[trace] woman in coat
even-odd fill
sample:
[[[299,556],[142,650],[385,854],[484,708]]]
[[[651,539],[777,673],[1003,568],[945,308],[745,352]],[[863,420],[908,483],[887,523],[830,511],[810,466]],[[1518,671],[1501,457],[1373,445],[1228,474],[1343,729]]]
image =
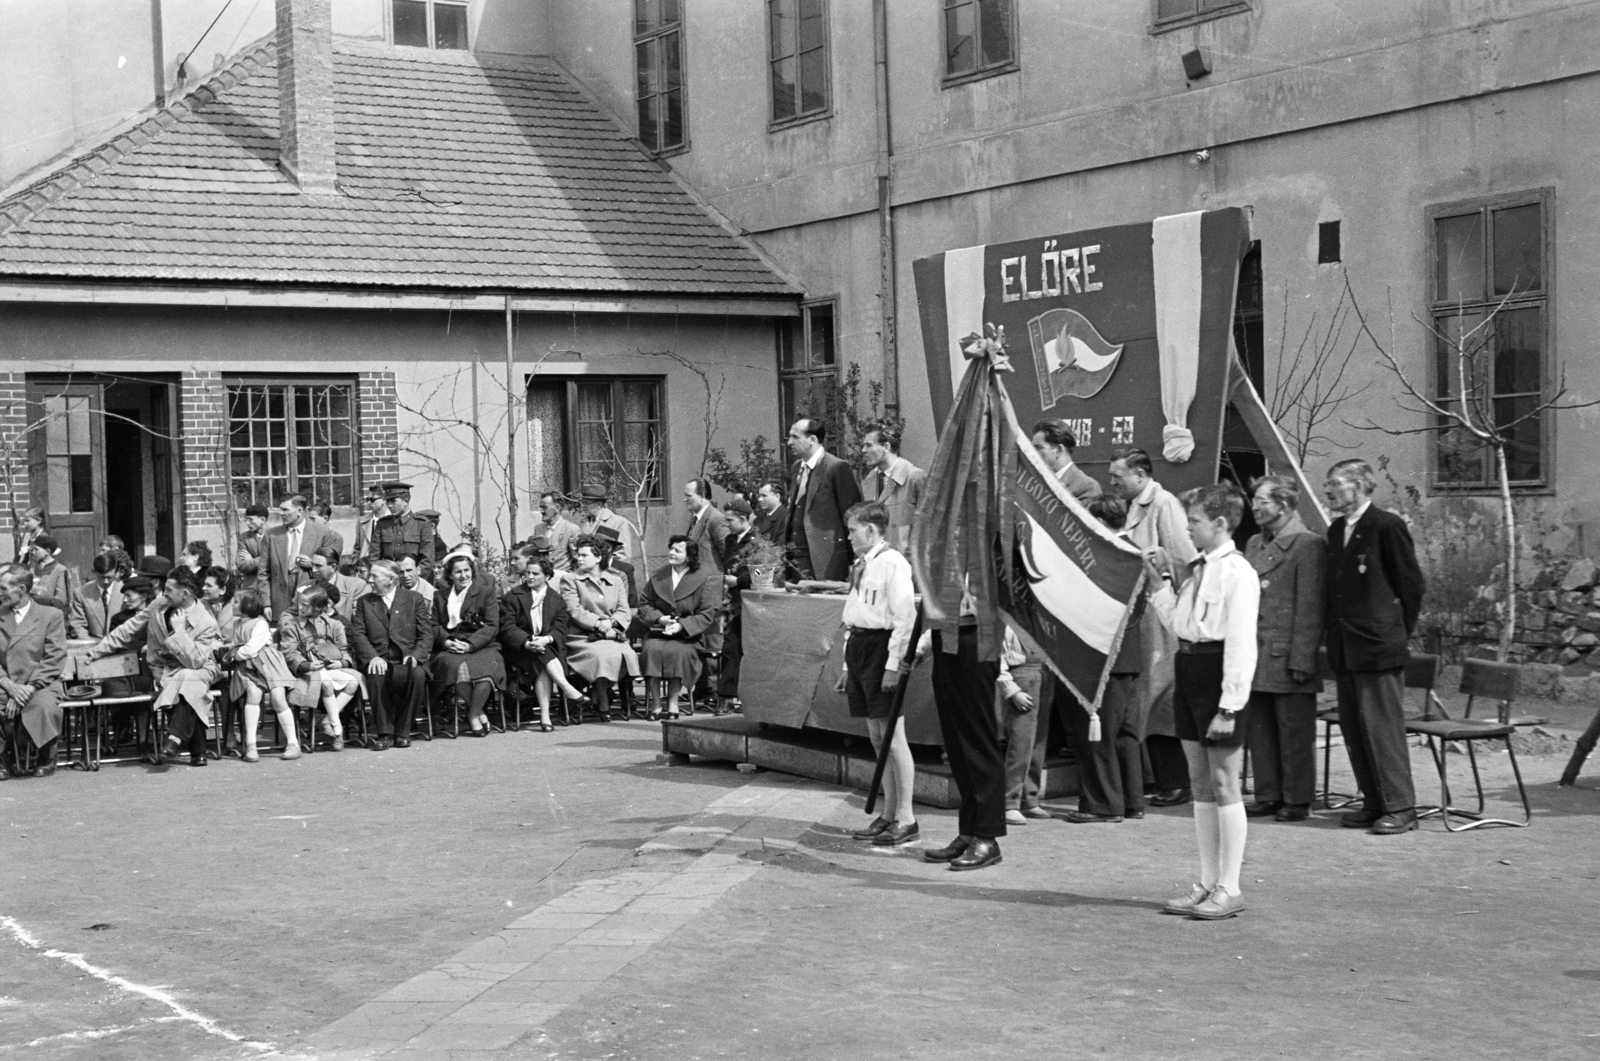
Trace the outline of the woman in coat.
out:
[[[513,562],[520,572],[521,582],[501,597],[500,620],[500,639],[509,668],[532,685],[540,713],[540,731],[553,731],[550,713],[551,691],[558,686],[569,703],[581,709],[589,702],[569,681],[562,662],[569,628],[568,612],[557,588],[550,583],[555,571],[550,561],[537,555],[534,545],[524,544],[514,553]]]
[[[1317,660],[1323,629],[1323,605],[1326,546],[1323,538],[1306,530],[1296,511],[1300,490],[1293,478],[1273,475],[1257,481],[1252,497],[1252,510],[1261,531],[1247,542],[1246,557],[1260,578],[1257,667],[1252,686],[1248,743],[1255,774],[1255,801],[1245,809],[1252,816],[1274,816],[1281,822],[1307,819],[1316,781],[1315,746],[1316,698],[1322,687]]]
[[[339,618],[326,588],[314,583],[300,587],[297,613],[284,618],[280,631],[283,655],[299,682],[289,693],[290,706],[313,711],[320,704],[325,710],[324,730],[331,735],[333,751],[345,747],[341,714],[358,693],[362,678],[349,648],[346,627]],[[308,740],[315,740],[314,729],[308,725]]]
[[[699,545],[682,534],[670,537],[666,565],[656,571],[642,591],[639,618],[647,630],[644,648],[644,669],[651,720],[679,717],[679,699],[684,687],[692,690],[703,668],[701,653],[706,649],[707,633],[715,627],[722,602],[721,576],[715,569],[700,570]],[[661,685],[664,680],[667,692],[667,711],[661,709]]]
[[[603,569],[602,560],[606,553],[605,546],[593,535],[583,535],[573,543],[574,567],[562,581],[562,598],[568,612],[570,625],[567,645],[569,669],[590,682],[593,701],[603,717],[611,715],[610,694],[613,686],[625,676],[639,674],[639,661],[625,634],[634,614],[627,602],[626,580],[616,572]]]
[[[496,642],[499,631],[499,600],[492,579],[478,579],[474,560],[465,554],[452,555],[445,568],[450,591],[435,593],[433,604],[436,655],[432,662],[432,690],[435,702],[441,700],[447,685],[454,684],[463,703],[467,704],[467,719],[472,737],[485,737],[489,731],[485,708],[493,688],[503,690],[506,676],[503,658]]]

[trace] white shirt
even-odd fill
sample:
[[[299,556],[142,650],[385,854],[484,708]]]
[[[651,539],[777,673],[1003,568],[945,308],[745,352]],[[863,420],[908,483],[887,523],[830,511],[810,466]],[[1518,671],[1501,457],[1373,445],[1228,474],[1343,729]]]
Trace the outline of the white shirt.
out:
[[[687,567],[680,569],[672,569],[670,573],[672,587],[675,592],[687,571]]]
[[[1240,711],[1248,699],[1257,663],[1257,627],[1260,593],[1259,577],[1230,540],[1191,564],[1191,571],[1198,569],[1199,578],[1189,576],[1177,594],[1165,579],[1150,597],[1150,603],[1164,625],[1182,640],[1193,642],[1224,642],[1221,710]]]
[[[826,451],[822,446],[818,446],[811,456],[801,461],[801,477],[797,487],[797,498],[802,501],[809,490],[809,481]]]
[[[267,622],[259,617],[248,622],[248,635],[244,642],[237,647],[237,654],[242,659],[252,659],[264,648],[271,644],[272,634],[271,628]]]
[[[452,590],[447,599],[447,616],[446,625],[448,629],[459,625],[461,621],[461,610],[467,590]]]
[[[537,590],[530,590],[530,624],[533,636],[541,636],[543,617],[542,613],[545,597],[550,587],[549,580]]]
[[[392,610],[398,586],[394,589],[392,589],[387,593],[382,595],[382,599],[385,605],[385,607]]]
[[[906,650],[916,615],[915,593],[911,565],[904,556],[881,541],[851,568],[851,588],[845,600],[842,619],[847,628],[891,630],[886,671],[898,671]]]
[[[1360,504],[1355,511],[1346,516],[1343,531],[1344,536],[1341,545],[1346,545],[1351,541],[1356,523],[1371,506],[1371,502],[1368,498]]]
[[[30,613],[33,601],[30,597],[24,599],[23,604],[13,609],[14,618],[17,625],[20,627],[26,616]]]

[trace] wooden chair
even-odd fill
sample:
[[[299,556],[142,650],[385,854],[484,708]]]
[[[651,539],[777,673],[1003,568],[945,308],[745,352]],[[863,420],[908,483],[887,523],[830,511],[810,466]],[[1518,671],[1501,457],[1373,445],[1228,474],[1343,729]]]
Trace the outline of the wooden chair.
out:
[[[1460,691],[1469,696],[1462,719],[1451,719],[1436,697],[1431,698],[1429,715],[1406,721],[1407,732],[1425,736],[1440,777],[1442,797],[1439,807],[1418,809],[1418,818],[1439,816],[1449,832],[1459,832],[1490,825],[1525,827],[1531,824],[1531,809],[1511,738],[1516,728],[1511,716],[1511,706],[1519,691],[1521,669],[1519,665],[1481,660],[1468,660],[1464,663]],[[1479,741],[1504,740],[1524,811],[1523,820],[1484,817],[1485,799],[1481,778],[1475,755],[1475,746]],[[1447,751],[1450,741],[1465,744],[1477,795],[1477,808],[1471,811],[1455,807],[1452,803],[1447,772]],[[1479,696],[1497,703],[1496,720],[1474,719],[1470,715]],[[1466,819],[1465,824],[1453,825],[1452,818]]]

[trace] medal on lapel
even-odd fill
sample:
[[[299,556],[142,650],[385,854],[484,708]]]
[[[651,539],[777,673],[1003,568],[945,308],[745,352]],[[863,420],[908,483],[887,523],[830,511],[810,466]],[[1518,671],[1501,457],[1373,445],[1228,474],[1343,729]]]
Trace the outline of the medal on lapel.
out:
[[[1362,554],[1359,558],[1358,563],[1358,572],[1364,576],[1367,571],[1366,555]]]

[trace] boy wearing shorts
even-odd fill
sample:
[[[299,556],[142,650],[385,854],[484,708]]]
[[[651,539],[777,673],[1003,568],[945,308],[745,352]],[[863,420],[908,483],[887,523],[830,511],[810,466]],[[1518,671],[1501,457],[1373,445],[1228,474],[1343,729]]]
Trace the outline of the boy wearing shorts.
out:
[[[1194,797],[1193,810],[1200,861],[1200,878],[1186,897],[1166,902],[1164,912],[1208,920],[1231,918],[1244,909],[1239,880],[1246,837],[1246,818],[1241,792],[1241,775],[1248,722],[1246,712],[1257,656],[1256,629],[1260,590],[1257,574],[1233,545],[1232,534],[1242,518],[1245,498],[1231,483],[1190,490],[1182,496],[1190,538],[1201,555],[1176,578],[1159,548],[1144,553],[1148,572],[1156,587],[1149,600],[1163,624],[1179,638],[1174,699],[1176,732],[1186,754]]]
[[[834,691],[846,694],[851,716],[865,718],[873,748],[881,753],[884,740],[891,744],[883,780],[886,816],[881,815],[854,836],[880,846],[899,846],[914,841],[920,833],[912,807],[914,764],[900,719],[889,729],[895,688],[905,678],[901,670],[916,615],[912,570],[909,561],[885,542],[890,514],[885,506],[875,501],[857,503],[845,513],[848,536],[856,557],[850,572],[850,589],[842,611],[845,629],[844,666]]]

